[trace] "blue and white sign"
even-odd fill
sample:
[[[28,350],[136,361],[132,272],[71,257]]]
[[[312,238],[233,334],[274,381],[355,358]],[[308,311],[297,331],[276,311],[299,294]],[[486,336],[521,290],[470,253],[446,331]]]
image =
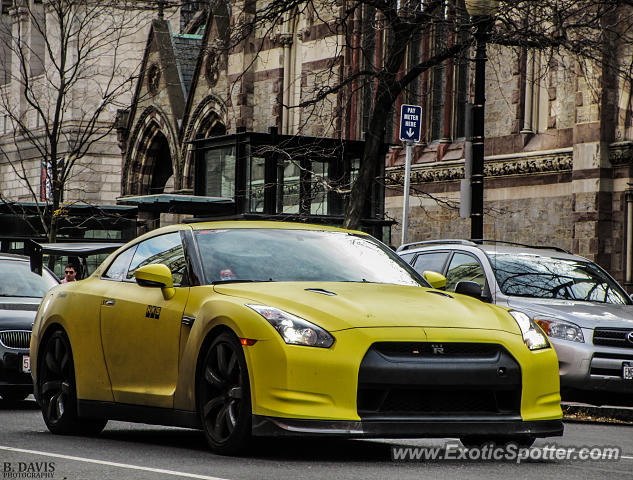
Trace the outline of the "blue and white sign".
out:
[[[421,115],[422,111],[421,106],[409,105],[401,105],[400,130],[400,140],[411,142],[419,142],[421,133]]]

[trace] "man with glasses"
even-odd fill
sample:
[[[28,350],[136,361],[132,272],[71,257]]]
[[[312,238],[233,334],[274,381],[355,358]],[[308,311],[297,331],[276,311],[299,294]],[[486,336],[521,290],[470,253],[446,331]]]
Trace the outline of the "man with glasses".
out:
[[[76,274],[77,276],[77,271],[75,267],[71,265],[66,265],[65,270],[65,276],[61,281],[61,283],[65,283],[77,281]]]

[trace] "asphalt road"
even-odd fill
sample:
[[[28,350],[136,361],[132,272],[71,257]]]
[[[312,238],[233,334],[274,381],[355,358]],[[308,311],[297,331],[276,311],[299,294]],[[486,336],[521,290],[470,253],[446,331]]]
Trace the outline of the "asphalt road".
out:
[[[633,426],[575,423],[566,423],[564,436],[552,439],[537,440],[532,456],[541,458],[522,460],[519,464],[515,458],[496,461],[459,459],[458,444],[453,440],[295,440],[289,441],[269,440],[258,442],[250,456],[239,458],[217,456],[208,451],[201,433],[191,430],[114,422],[110,422],[100,437],[90,438],[54,436],[48,432],[34,401],[28,400],[18,404],[8,405],[0,400],[0,480],[7,478],[49,478],[57,480],[195,479],[206,480],[316,479],[321,480],[356,479],[482,479],[598,479],[633,479]],[[543,448],[553,443],[560,447],[592,447],[613,446],[621,448],[620,460],[543,459]],[[405,462],[392,460],[392,445],[437,448],[440,455],[447,455],[451,458]]]

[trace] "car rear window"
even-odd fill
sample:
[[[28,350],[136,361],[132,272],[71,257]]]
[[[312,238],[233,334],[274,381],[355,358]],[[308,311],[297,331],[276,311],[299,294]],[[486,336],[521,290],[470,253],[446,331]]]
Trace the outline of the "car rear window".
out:
[[[49,289],[58,284],[57,280],[51,275],[48,271],[44,270],[42,276],[31,272],[28,262],[24,261],[0,259],[0,271],[2,274],[0,277],[0,297],[30,297],[41,298]]]
[[[598,266],[591,262],[527,254],[503,254],[489,253],[497,281],[502,292],[507,295],[543,298],[551,298],[588,301],[616,304],[631,304],[631,300],[623,289]]]

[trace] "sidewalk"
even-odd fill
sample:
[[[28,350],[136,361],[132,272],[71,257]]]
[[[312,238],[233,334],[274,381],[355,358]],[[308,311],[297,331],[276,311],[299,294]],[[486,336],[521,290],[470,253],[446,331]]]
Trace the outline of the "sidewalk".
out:
[[[605,406],[595,406],[587,404],[577,403],[571,403],[564,402],[562,405],[564,416],[563,420],[570,422],[584,422],[607,423],[623,423],[633,425],[633,407]]]

